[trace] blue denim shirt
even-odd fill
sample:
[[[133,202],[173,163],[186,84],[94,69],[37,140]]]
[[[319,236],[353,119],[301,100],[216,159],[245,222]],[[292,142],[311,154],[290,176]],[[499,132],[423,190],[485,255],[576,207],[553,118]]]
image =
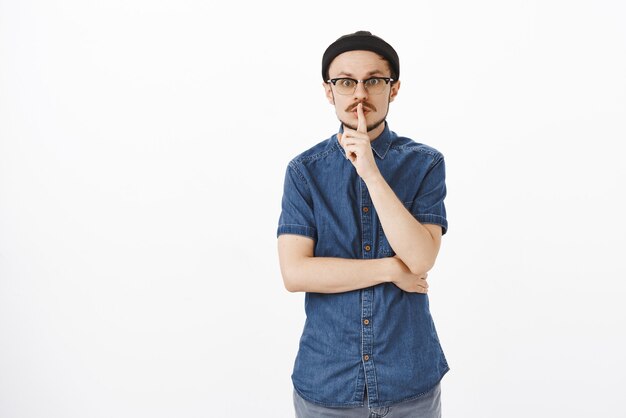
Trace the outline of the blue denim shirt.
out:
[[[370,407],[381,407],[418,397],[433,388],[449,369],[429,309],[429,300],[427,294],[407,293],[391,283],[335,294],[305,293],[306,320],[292,376],[294,388],[304,399],[328,407],[363,407],[366,387]],[[286,171],[282,207],[277,234],[300,234],[314,239],[314,256],[365,259],[389,257],[395,254],[386,238],[366,186],[338,143],[337,136],[333,135],[290,161]],[[387,125],[382,134],[372,142],[374,157],[380,171],[394,192],[419,222],[441,225],[445,234],[447,226],[444,198],[446,194],[444,160],[442,154],[433,148],[396,135]]]

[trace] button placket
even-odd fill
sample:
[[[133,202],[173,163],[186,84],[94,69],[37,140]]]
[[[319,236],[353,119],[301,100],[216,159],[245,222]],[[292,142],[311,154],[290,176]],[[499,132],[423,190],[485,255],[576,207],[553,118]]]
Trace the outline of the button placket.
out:
[[[373,357],[372,359],[373,347],[373,333],[371,324],[372,312],[372,306],[374,291],[372,286],[361,290],[362,304],[361,321],[362,344],[361,351],[362,359],[365,375],[365,380],[367,387],[369,402],[378,402],[378,395],[376,381],[376,372]],[[373,231],[373,221],[372,217],[375,211],[371,210],[371,200],[365,184],[360,178],[361,204],[361,243],[363,251],[362,259],[370,259],[374,258],[374,252],[372,247]]]

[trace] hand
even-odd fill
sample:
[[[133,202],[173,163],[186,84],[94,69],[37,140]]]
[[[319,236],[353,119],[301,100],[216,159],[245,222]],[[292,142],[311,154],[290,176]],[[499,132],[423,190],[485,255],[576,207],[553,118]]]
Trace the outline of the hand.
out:
[[[374,176],[380,174],[373,155],[370,138],[367,133],[367,128],[365,116],[363,112],[362,102],[357,105],[357,111],[358,123],[356,131],[344,127],[344,132],[338,134],[339,143],[344,149],[347,157],[351,162],[357,171],[358,175],[365,180]]]
[[[405,264],[404,264],[399,257],[395,256],[389,258],[395,262],[397,272],[396,270],[392,275],[392,279],[391,282],[397,286],[397,287],[406,292],[427,294],[429,285],[426,280],[428,276],[428,273],[424,273],[419,275],[413,274]]]

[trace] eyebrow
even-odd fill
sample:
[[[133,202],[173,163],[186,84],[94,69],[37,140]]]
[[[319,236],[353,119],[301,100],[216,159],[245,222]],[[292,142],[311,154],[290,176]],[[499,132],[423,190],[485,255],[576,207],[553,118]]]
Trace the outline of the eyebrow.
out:
[[[374,70],[367,73],[366,78],[370,77],[371,76],[384,74],[385,73],[379,70]],[[354,76],[353,74],[346,72],[342,71],[335,77],[332,78],[338,78],[343,76],[353,78]],[[382,76],[385,77],[387,76]]]

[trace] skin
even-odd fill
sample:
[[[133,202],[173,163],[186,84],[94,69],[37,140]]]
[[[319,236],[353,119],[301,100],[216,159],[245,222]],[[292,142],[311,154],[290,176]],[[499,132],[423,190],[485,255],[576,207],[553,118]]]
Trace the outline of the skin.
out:
[[[389,109],[389,103],[393,101],[397,95],[400,87],[401,81],[397,81],[388,85],[383,93],[375,95],[369,95],[363,84],[359,83],[357,88],[353,95],[335,95],[332,84],[323,83],[328,102],[335,107],[336,115],[345,128],[356,131],[358,123],[357,105],[361,102],[366,120],[368,137],[374,140],[384,131],[384,122]],[[338,56],[332,61],[329,67],[329,78],[347,77],[357,79],[366,79],[372,77],[390,77],[391,72],[388,63],[375,53],[368,51],[349,51]]]
[[[314,256],[314,240],[304,236],[287,234],[280,235],[278,239],[278,249],[281,272],[286,289],[291,292],[302,291],[306,292],[335,293],[359,289],[383,283],[392,283],[407,292],[424,293],[428,292],[427,272],[433,267],[440,247],[442,230],[439,225],[419,223],[406,209],[382,176],[376,164],[370,143],[383,132],[390,102],[397,96],[400,86],[398,82],[386,86],[386,90],[380,95],[370,95],[360,82],[352,95],[337,95],[329,84],[324,83],[326,96],[343,125],[343,134],[338,135],[339,142],[345,151],[348,160],[366,184],[388,241],[396,253],[395,257],[365,260]],[[348,77],[356,79],[366,79],[373,76],[390,77],[389,64],[375,53],[368,51],[350,51],[336,56],[329,68],[329,78]]]

